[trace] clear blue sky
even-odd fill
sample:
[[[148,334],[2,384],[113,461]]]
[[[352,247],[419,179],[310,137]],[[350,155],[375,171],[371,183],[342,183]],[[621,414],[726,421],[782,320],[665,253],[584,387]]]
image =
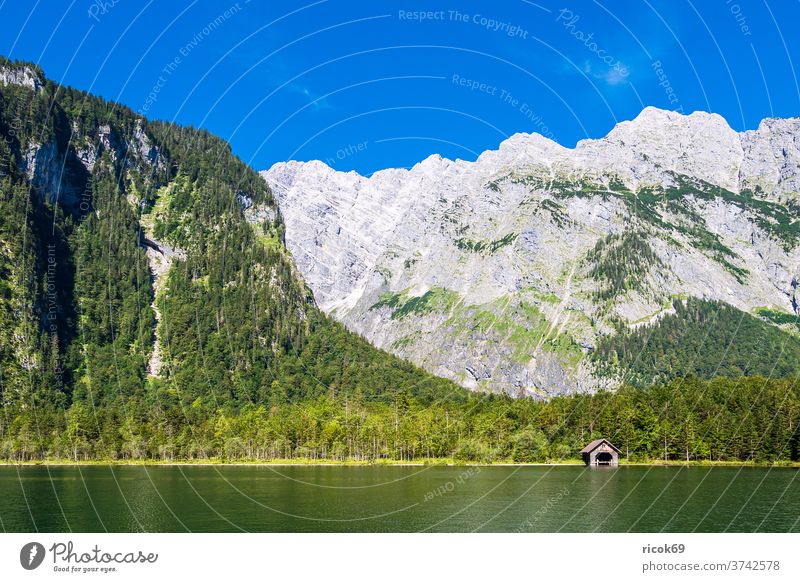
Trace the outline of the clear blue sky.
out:
[[[258,170],[285,159],[324,159],[339,169],[369,173],[385,167],[410,166],[432,154],[470,159],[516,132],[540,132],[569,147],[584,137],[601,137],[618,121],[635,117],[644,106],[718,112],[737,130],[756,127],[764,116],[800,116],[800,63],[800,1],[650,0],[555,3],[542,0],[360,2],[345,0],[276,2],[87,0],[57,1],[0,0],[0,54],[39,63],[51,79],[121,102],[151,117],[204,127],[230,141],[236,153]]]

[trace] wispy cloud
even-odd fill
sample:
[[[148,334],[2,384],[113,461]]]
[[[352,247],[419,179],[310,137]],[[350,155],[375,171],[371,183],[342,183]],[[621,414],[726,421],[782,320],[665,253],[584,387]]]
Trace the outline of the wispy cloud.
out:
[[[318,94],[305,85],[297,82],[292,82],[285,87],[284,89],[292,93],[299,94],[305,99],[307,103],[311,104],[312,108],[316,110],[331,109],[333,107],[327,99],[326,97],[318,95]]]
[[[583,65],[583,72],[588,76],[602,81],[611,86],[616,86],[629,82],[631,70],[627,65],[623,68],[615,67],[602,68],[598,70],[594,68],[591,62],[587,60]]]
[[[262,65],[260,72],[266,72],[270,87],[281,93],[297,95],[303,100],[303,105],[309,104],[311,110],[321,110],[330,109],[334,107],[324,95],[314,90],[310,85],[303,81],[302,76],[297,74],[297,71],[282,59],[277,57]]]

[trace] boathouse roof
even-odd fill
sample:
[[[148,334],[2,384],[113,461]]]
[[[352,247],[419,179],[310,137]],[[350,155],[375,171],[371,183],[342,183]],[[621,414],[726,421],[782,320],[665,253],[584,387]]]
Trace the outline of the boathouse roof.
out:
[[[580,451],[582,454],[586,453],[590,453],[603,443],[614,449],[618,453],[622,452],[618,448],[605,438],[603,438],[594,440],[587,445]]]

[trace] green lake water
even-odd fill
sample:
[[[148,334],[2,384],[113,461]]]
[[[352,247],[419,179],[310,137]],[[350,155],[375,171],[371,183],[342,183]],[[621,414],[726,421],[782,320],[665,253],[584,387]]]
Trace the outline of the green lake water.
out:
[[[234,531],[304,532],[415,532],[420,531],[549,532],[758,531],[779,532],[800,531],[800,481],[797,468],[622,467],[618,469],[571,467],[409,467],[387,466],[357,467],[156,466],[0,467],[0,530],[8,532],[211,532]]]

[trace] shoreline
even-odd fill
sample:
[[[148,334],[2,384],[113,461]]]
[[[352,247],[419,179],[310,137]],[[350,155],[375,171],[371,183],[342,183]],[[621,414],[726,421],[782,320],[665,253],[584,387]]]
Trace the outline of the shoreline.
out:
[[[92,466],[149,467],[300,467],[308,466],[317,467],[478,467],[584,467],[584,463],[580,461],[572,461],[545,463],[487,462],[458,461],[451,459],[412,461],[381,460],[377,461],[357,461],[353,460],[341,461],[305,459],[301,460],[279,459],[272,461],[226,461],[217,459],[184,461],[178,460],[163,461],[153,460],[111,460],[85,460],[81,461],[59,460],[13,461],[0,461],[0,467],[88,467]],[[788,461],[781,461],[773,463],[738,461],[691,461],[621,461],[619,467],[721,467],[776,468],[800,468],[800,462]]]

